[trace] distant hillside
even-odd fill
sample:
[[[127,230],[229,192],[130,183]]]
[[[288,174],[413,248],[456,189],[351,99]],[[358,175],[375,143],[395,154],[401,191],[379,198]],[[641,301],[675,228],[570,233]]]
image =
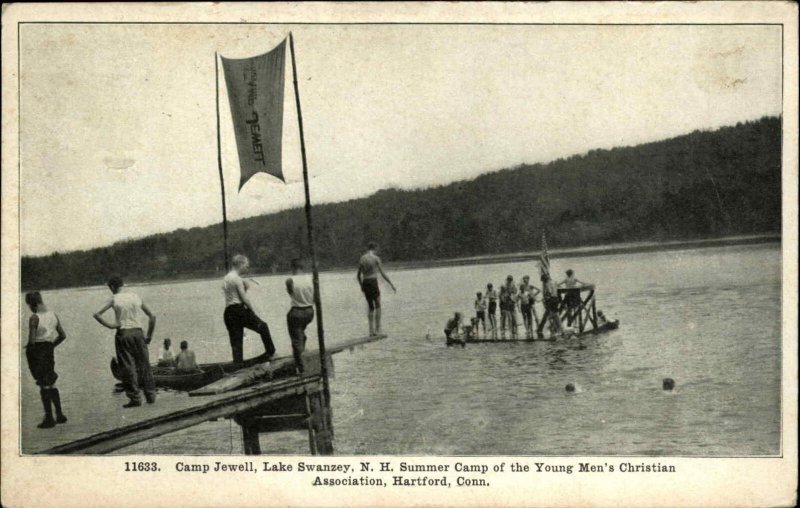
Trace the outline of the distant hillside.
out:
[[[546,229],[550,246],[564,247],[639,240],[672,240],[781,231],[781,119],[770,117],[708,132],[700,131],[670,139],[631,147],[597,150],[544,164],[523,165],[440,187],[409,191],[389,189],[361,199],[313,207],[319,260],[322,269],[352,265],[370,240],[379,241],[386,261],[413,261],[538,249],[542,231]],[[23,288],[49,288],[103,283],[109,273],[120,273],[136,281],[212,274],[223,265],[220,225],[149,236],[97,249],[21,259]],[[231,251],[248,253],[259,272],[286,268],[290,259],[306,251],[306,233],[302,208],[231,222]]]

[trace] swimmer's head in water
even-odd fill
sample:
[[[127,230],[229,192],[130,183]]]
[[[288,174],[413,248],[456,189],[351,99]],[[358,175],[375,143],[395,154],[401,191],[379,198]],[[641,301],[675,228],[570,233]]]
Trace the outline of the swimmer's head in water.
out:
[[[567,392],[575,392],[575,385],[572,383],[568,383],[565,388]]]
[[[664,378],[662,382],[662,386],[663,390],[670,391],[674,389],[675,385],[675,381],[671,378]]]

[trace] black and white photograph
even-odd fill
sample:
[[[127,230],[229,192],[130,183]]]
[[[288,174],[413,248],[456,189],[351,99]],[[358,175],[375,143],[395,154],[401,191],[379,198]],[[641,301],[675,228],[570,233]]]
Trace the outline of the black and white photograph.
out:
[[[132,506],[475,504],[502,484],[511,507],[527,504],[512,491],[601,474],[629,482],[660,480],[648,505],[670,503],[669,476],[703,471],[703,460],[745,459],[756,468],[780,466],[768,487],[740,499],[742,506],[789,506],[796,500],[796,299],[797,239],[796,4],[741,2],[746,22],[714,12],[711,1],[710,16],[625,18],[621,4],[581,4],[471,5],[492,15],[464,15],[465,4],[453,4],[450,21],[444,4],[358,4],[190,5],[161,14],[155,3],[119,16],[108,4],[82,17],[87,4],[63,5],[57,16],[15,5],[13,24],[6,14],[3,56],[4,99],[13,86],[13,105],[3,109],[3,145],[3,411],[3,454],[55,471],[99,460],[127,482],[171,474],[173,498],[139,499],[122,490],[81,504]],[[237,475],[280,493],[275,499],[194,497],[204,480],[236,490]],[[593,504],[591,494],[570,498],[528,498],[537,506]],[[717,502],[675,494],[674,505],[727,505],[722,492]],[[3,495],[8,506],[44,506],[57,501]],[[594,502],[637,505],[603,492]],[[287,467],[298,492],[280,487]],[[3,480],[20,481],[23,465]]]

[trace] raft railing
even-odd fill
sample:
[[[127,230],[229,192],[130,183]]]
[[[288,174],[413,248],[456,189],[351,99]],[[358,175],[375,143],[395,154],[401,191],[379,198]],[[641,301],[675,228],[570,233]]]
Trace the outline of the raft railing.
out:
[[[577,321],[578,334],[598,329],[597,314],[595,300],[595,286],[588,284],[580,287],[572,288],[559,288],[558,293],[560,300],[558,311],[558,316],[561,323],[571,328]],[[542,338],[544,328],[548,322],[552,313],[547,307],[541,319],[537,324],[537,335]],[[579,303],[576,305],[571,305],[572,300]],[[581,297],[583,293],[588,293],[585,297]],[[592,328],[587,328],[590,324]]]

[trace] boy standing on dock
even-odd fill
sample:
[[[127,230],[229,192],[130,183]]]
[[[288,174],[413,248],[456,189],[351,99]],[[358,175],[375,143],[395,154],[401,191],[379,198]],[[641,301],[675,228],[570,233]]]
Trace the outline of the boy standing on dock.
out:
[[[286,279],[286,289],[291,301],[291,308],[287,315],[287,327],[291,342],[296,369],[300,375],[305,371],[302,359],[302,354],[305,348],[306,340],[305,328],[314,320],[314,290],[312,278],[303,273],[303,262],[299,259],[291,260],[292,276]]]
[[[357,279],[368,303],[368,313],[369,331],[370,337],[381,333],[381,315],[380,292],[378,282],[379,273],[396,294],[396,288],[382,269],[381,259],[377,256],[378,248],[378,244],[371,241],[368,245],[368,251],[360,258],[357,275]]]
[[[26,347],[26,356],[30,370],[36,382],[40,387],[40,395],[45,413],[45,419],[36,427],[41,428],[52,428],[57,423],[63,423],[68,422],[62,411],[59,389],[54,386],[58,376],[55,370],[54,349],[66,339],[66,335],[56,314],[46,308],[40,293],[37,291],[26,294],[25,301],[33,313],[29,321],[29,337]],[[56,412],[56,419],[53,418],[51,403]]]
[[[237,254],[232,259],[233,269],[223,278],[223,288],[225,300],[224,322],[228,332],[234,363],[243,363],[243,346],[244,328],[252,330],[260,335],[267,357],[272,357],[275,353],[275,349],[267,323],[260,319],[255,313],[252,305],[247,294],[248,287],[241,276],[249,267],[249,260],[245,255]]]
[[[127,408],[141,406],[139,388],[141,384],[148,404],[155,402],[155,385],[149,361],[148,343],[150,343],[156,322],[156,317],[142,301],[138,295],[124,288],[124,282],[119,276],[112,276],[107,283],[113,297],[93,316],[100,324],[110,329],[116,330],[115,345],[118,363],[122,370],[122,379],[126,394],[131,401],[122,407]],[[140,310],[148,316],[148,329],[146,337],[143,333],[139,320]],[[115,323],[109,323],[101,315],[111,308],[115,309]]]

